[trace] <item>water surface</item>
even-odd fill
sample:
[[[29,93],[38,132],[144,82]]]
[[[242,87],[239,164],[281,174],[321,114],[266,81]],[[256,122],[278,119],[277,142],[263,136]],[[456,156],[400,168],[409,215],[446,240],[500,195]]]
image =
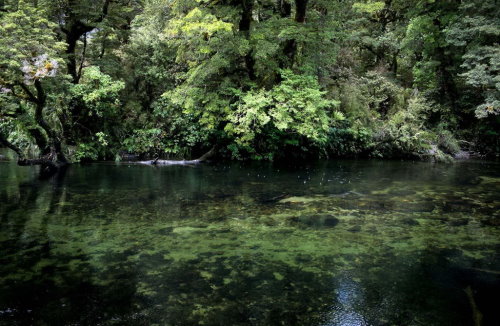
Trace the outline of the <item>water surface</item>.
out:
[[[100,164],[72,167],[50,180],[39,180],[37,167],[19,167],[10,163],[0,163],[0,325],[336,325],[340,326],[389,325],[499,325],[500,267],[500,164],[488,162],[464,162],[451,165],[392,161],[329,161],[298,168],[286,168],[265,164],[237,164],[166,167]]]

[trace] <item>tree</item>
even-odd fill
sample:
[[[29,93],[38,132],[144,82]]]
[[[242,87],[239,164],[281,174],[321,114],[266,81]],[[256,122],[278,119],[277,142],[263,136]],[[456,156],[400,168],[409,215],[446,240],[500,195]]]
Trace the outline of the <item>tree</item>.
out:
[[[497,9],[497,2],[491,1],[473,1],[464,3],[460,6],[458,16],[450,25],[446,32],[447,42],[457,47],[464,51],[461,65],[462,71],[459,77],[463,78],[466,85],[474,89],[474,92],[481,94],[482,100],[480,104],[475,108],[475,113],[478,118],[485,118],[490,115],[500,115],[500,13]]]
[[[11,104],[1,109],[0,116],[4,122],[15,119],[19,123],[24,123],[24,128],[35,141],[43,159],[34,161],[25,160],[22,150],[17,149],[21,164],[41,163],[48,164],[52,161],[57,161],[64,164],[67,160],[62,150],[61,139],[57,131],[47,122],[46,117],[47,106],[52,100],[46,90],[51,91],[57,87],[48,86],[47,79],[57,78],[60,82],[58,87],[64,87],[64,78],[60,72],[60,65],[64,62],[60,55],[65,46],[62,42],[58,42],[54,24],[46,19],[43,11],[19,0],[17,10],[5,13],[0,18],[0,68],[0,83],[2,91],[2,100]],[[7,136],[2,135],[2,142],[12,148],[17,147],[8,141]]]
[[[56,23],[50,21],[51,14],[42,8],[45,3],[40,2],[35,5],[22,1],[17,1],[0,19],[0,32],[2,36],[0,58],[0,65],[4,68],[0,74],[2,89],[2,101],[6,103],[9,112],[3,113],[4,119],[3,142],[8,141],[7,131],[10,134],[17,130],[16,135],[25,134],[36,143],[41,158],[36,161],[24,160],[26,150],[20,150],[20,163],[24,164],[36,162],[60,164],[67,163],[68,150],[64,145],[69,143],[77,147],[76,157],[84,157],[77,151],[90,142],[105,144],[105,141],[96,142],[115,128],[110,126],[109,119],[117,116],[116,111],[109,109],[116,106],[118,93],[123,87],[122,83],[113,81],[109,75],[104,74],[96,67],[80,65],[76,82],[71,70],[69,76],[65,72],[65,67],[70,68],[73,58],[67,56],[67,48],[73,45],[60,40],[59,27]],[[96,120],[94,115],[99,115],[104,119]],[[94,45],[93,40],[89,40],[90,45]],[[86,64],[90,63],[87,59],[83,58]]]

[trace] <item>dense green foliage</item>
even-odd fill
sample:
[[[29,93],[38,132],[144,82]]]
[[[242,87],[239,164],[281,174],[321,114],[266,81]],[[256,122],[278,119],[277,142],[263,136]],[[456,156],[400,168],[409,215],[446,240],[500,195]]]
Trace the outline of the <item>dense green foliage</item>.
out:
[[[382,1],[364,0],[218,0],[99,0],[6,0],[0,2],[0,141],[27,157],[48,156],[76,161],[119,158],[128,153],[152,157],[196,157],[216,145],[220,157],[239,159],[270,159],[343,156],[388,157],[446,157],[464,149],[494,156],[500,154],[500,11],[495,0],[386,0]]]

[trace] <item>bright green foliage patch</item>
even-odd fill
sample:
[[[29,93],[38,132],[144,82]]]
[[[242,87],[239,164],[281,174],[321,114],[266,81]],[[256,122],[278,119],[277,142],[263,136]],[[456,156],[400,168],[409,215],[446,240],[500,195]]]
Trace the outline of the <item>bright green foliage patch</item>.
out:
[[[267,124],[279,131],[297,135],[295,137],[304,137],[319,143],[325,144],[329,126],[334,118],[334,109],[339,102],[325,99],[326,92],[322,91],[314,77],[294,74],[290,71],[282,71],[283,80],[279,85],[268,91],[262,90],[258,92],[252,90],[241,96],[241,102],[236,104],[238,108],[232,113],[231,123],[226,126],[226,130],[237,135],[237,141],[242,144],[249,144],[255,139],[256,135],[262,133]]]

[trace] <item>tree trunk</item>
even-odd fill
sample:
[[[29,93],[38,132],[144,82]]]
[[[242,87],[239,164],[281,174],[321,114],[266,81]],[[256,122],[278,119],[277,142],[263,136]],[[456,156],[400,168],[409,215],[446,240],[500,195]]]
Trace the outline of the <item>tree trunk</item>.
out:
[[[276,3],[277,11],[283,19],[284,18],[289,17],[291,14],[291,4],[286,0],[277,0],[277,5]]]
[[[37,100],[35,114],[35,119],[40,126],[46,133],[48,137],[51,144],[51,154],[55,155],[55,159],[62,164],[67,164],[68,162],[64,155],[62,151],[62,147],[61,142],[58,136],[54,131],[48,124],[43,117],[43,110],[45,106],[46,102],[46,96],[44,92],[43,88],[39,80],[35,80],[35,87],[37,91]]]
[[[30,135],[34,139],[35,143],[39,149],[40,153],[42,156],[50,154],[50,147],[47,141],[47,140],[46,136],[42,133],[40,129],[35,127],[36,128],[32,128],[28,129],[28,131]]]
[[[437,48],[436,58],[439,63],[438,69],[440,98],[448,100],[452,108],[455,109],[455,99],[458,98],[456,85],[452,75],[449,71],[448,68],[453,66],[452,60],[450,56],[445,53],[445,48],[441,46]],[[442,27],[440,19],[435,19],[433,23],[439,28],[440,32],[442,32]]]
[[[242,0],[242,12],[240,21],[239,25],[239,29],[244,35],[247,40],[249,39],[250,35],[250,28],[252,20],[252,13],[254,4],[254,0]],[[246,54],[244,59],[249,79],[254,81],[256,77],[254,70],[255,61],[253,57],[253,49],[250,49],[248,53]]]
[[[153,165],[193,165],[205,162],[215,155],[216,151],[216,146],[215,146],[206,153],[199,158],[194,160],[161,160],[157,159],[148,161],[141,161],[137,162],[140,164]]]
[[[76,57],[76,46],[79,39],[85,34],[91,31],[96,27],[98,23],[102,22],[108,13],[110,0],[105,0],[103,5],[101,14],[95,21],[87,23],[81,22],[72,9],[78,6],[78,1],[74,0],[70,0],[68,4],[68,8],[66,23],[62,29],[66,36],[65,40],[68,46],[67,47],[66,54],[68,55],[67,64],[68,73],[71,75],[73,83],[76,84],[79,82],[79,78]]]
[[[288,63],[289,67],[294,66],[297,49],[297,41],[294,39],[290,39],[285,43],[284,50],[284,54],[288,59]],[[295,7],[296,11],[294,21],[301,24],[305,23],[306,17],[308,0],[295,0]]]
[[[306,18],[306,15],[308,0],[295,0],[296,9],[295,20],[296,22],[300,23],[304,23]]]
[[[29,159],[25,158],[23,153],[20,148],[8,141],[6,137],[0,133],[0,145],[4,146],[14,151],[18,156],[17,164],[20,166],[28,166],[39,165],[41,166],[40,175],[43,178],[48,177],[52,175],[58,171],[62,166],[66,165],[66,163],[62,164],[54,161],[50,159],[50,156],[37,159]]]

